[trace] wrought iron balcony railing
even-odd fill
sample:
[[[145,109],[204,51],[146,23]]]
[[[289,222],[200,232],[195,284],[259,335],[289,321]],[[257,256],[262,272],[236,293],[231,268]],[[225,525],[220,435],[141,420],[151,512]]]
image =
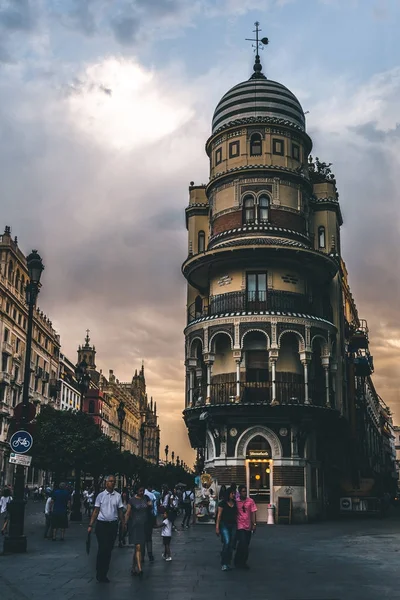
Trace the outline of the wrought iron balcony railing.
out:
[[[277,290],[262,291],[264,292],[242,291],[233,292],[211,296],[208,306],[200,305],[196,302],[189,306],[188,313],[188,324],[199,318],[221,314],[240,312],[261,312],[265,311],[282,312],[302,313],[323,318],[331,322],[333,319],[333,313],[331,305],[326,302],[318,301],[311,301],[307,295]]]
[[[237,386],[236,382],[228,382],[211,384],[210,389],[210,405],[216,405],[237,403],[250,404],[270,404],[272,400],[272,381],[264,382],[240,382],[240,394],[237,398]],[[275,382],[276,400],[282,405],[305,405],[305,386],[303,382],[294,382],[283,379]],[[322,407],[326,406],[326,390],[323,385],[311,381],[308,385],[308,390],[309,404]],[[201,406],[206,404],[206,388],[204,387],[201,391],[197,390],[193,395],[193,402],[191,407]],[[330,393],[330,403],[333,408],[333,393]]]

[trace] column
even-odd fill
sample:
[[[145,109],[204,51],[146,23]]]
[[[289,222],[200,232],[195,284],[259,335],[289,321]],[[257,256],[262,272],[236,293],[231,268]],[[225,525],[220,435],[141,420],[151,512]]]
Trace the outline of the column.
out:
[[[207,385],[206,400],[206,404],[210,404],[211,400],[211,382],[212,370],[212,366],[213,362],[209,361],[207,363]]]
[[[204,404],[204,399],[202,396],[202,379],[203,373],[201,368],[196,368],[196,381],[198,389],[198,394],[197,401],[200,405]]]
[[[193,405],[193,397],[194,379],[194,371],[193,369],[189,369],[189,406],[192,407]]]
[[[330,389],[329,368],[329,356],[324,356],[320,359],[322,360],[322,365],[324,369],[325,373],[325,377],[326,397],[326,401],[325,403],[327,408],[331,408],[330,397]]]
[[[236,401],[239,402],[240,400],[240,365],[241,361],[240,359],[236,359]]]
[[[279,405],[279,401],[277,400],[276,393],[276,361],[275,359],[270,361],[271,363],[271,380],[272,378],[271,385],[271,406]]]
[[[309,405],[310,403],[309,397],[308,376],[308,366],[310,362],[311,358],[311,356],[309,352],[302,351],[304,352],[300,352],[300,359],[304,369],[304,404]]]

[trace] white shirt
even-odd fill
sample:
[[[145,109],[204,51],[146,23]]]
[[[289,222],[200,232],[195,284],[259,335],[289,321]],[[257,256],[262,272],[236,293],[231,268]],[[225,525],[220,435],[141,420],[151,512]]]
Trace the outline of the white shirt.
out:
[[[153,504],[153,515],[156,516],[157,516],[158,512],[157,511],[157,503],[156,496],[150,491],[146,489],[145,490],[145,494]]]
[[[45,507],[45,514],[47,515],[51,514],[52,499],[53,498],[49,497],[46,502]]]
[[[7,496],[4,496],[0,497],[0,514],[4,514],[7,510],[7,507],[8,503],[12,501],[12,497],[11,496],[5,497]]]
[[[161,536],[164,537],[172,537],[172,522],[168,519],[164,519],[162,523],[162,529]]]
[[[106,490],[98,495],[95,502],[95,507],[100,509],[98,515],[97,520],[105,522],[110,522],[118,520],[118,509],[123,509],[123,504],[122,499],[120,494],[114,490],[111,494]]]

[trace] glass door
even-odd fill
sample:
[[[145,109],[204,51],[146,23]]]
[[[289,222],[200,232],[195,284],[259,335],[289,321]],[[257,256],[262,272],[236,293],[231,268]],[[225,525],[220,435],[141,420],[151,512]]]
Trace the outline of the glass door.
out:
[[[258,272],[260,273],[247,273],[247,291],[246,295],[247,305],[247,310],[254,312],[266,310],[267,306],[267,273]]]

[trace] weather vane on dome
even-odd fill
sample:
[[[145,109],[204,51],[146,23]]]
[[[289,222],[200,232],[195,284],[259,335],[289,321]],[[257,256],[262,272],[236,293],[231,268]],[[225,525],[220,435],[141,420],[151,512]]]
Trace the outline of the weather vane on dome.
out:
[[[251,79],[265,78],[265,76],[262,72],[262,66],[260,61],[259,50],[269,43],[268,37],[266,37],[259,39],[259,33],[262,31],[259,26],[260,24],[257,20],[254,25],[255,25],[255,30],[252,32],[256,34],[255,40],[254,38],[246,38],[246,41],[251,41],[256,43],[252,45],[256,54],[254,68],[253,66],[254,71],[253,76],[252,74]]]

